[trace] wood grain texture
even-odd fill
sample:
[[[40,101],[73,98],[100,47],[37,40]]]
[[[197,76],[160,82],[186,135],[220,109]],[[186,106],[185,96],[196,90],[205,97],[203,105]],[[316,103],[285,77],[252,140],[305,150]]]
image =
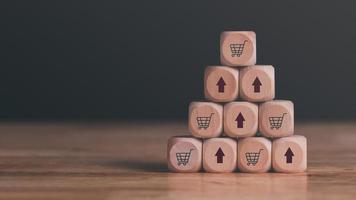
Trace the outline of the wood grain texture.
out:
[[[204,140],[203,145],[203,167],[205,172],[232,172],[236,170],[237,164],[237,140],[230,138],[212,138]]]
[[[221,104],[210,102],[191,102],[189,106],[188,119],[188,125],[189,131],[194,137],[201,138],[209,138],[218,137],[222,134],[223,130],[223,107]]]
[[[196,173],[180,174],[168,172],[165,158],[166,152],[167,139],[174,135],[181,135],[188,132],[186,122],[177,123],[171,122],[141,122],[130,123],[4,123],[0,124],[0,199],[31,199],[35,200],[62,199],[90,200],[95,199],[181,199],[316,199],[353,199],[356,195],[356,124],[350,123],[296,123],[296,134],[305,135],[308,139],[308,169],[306,173],[289,174],[271,173],[256,174],[236,173],[219,174],[211,173]]]
[[[272,138],[275,137],[283,137],[290,136],[294,134],[294,105],[292,101],[284,100],[274,100],[268,101],[263,103],[259,105],[259,130],[263,136]]]
[[[294,136],[285,137],[277,139],[273,141],[272,154],[272,166],[275,172],[304,172],[307,168],[307,140],[304,136],[296,135],[292,135]]]
[[[205,69],[204,78],[204,90],[205,98],[214,102],[228,102],[236,100],[238,96],[239,84],[239,70],[230,67],[220,66],[209,66]]]
[[[243,100],[251,102],[263,102],[275,99],[275,71],[273,65],[253,65],[255,66],[250,66],[240,69],[240,75],[239,80],[240,82],[239,95]]]
[[[224,129],[223,127],[224,133],[230,137],[236,137],[234,138],[243,137],[248,137],[256,135],[258,128],[258,105],[250,102],[238,101],[234,102],[230,102],[224,105],[224,115],[223,119]]]
[[[256,36],[255,32],[249,31],[223,31],[220,36],[220,58],[222,65],[240,67],[245,66],[256,65]]]
[[[238,140],[238,166],[239,170],[243,172],[256,173],[263,173],[267,172],[271,170],[271,158],[272,144],[270,140],[266,138],[262,137],[249,137],[243,138]],[[260,156],[256,156],[257,153]],[[258,159],[254,158],[258,157]]]
[[[167,164],[170,171],[175,172],[199,172],[202,167],[202,150],[203,146],[202,144],[202,140],[189,136],[191,137],[173,137],[168,140],[167,151]]]

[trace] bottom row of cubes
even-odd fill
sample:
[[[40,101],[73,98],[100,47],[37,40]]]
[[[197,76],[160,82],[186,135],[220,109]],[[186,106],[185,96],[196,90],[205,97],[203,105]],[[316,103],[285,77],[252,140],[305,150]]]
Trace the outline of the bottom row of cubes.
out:
[[[305,136],[296,135],[271,140],[261,137],[251,137],[239,139],[225,138],[213,138],[203,140],[191,137],[171,137],[168,142],[167,156],[168,166],[171,171],[176,172],[199,172],[202,168],[207,172],[234,172],[237,168],[242,172],[258,173],[267,172],[272,169],[277,172],[302,172],[306,170],[307,166],[307,142]]]

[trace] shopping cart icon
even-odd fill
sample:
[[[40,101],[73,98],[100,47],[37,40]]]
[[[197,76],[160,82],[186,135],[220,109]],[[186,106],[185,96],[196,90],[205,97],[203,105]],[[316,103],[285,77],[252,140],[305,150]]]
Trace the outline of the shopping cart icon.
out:
[[[280,117],[269,117],[270,127],[273,131],[274,128],[278,130],[282,125],[283,121],[284,115],[288,113],[282,113],[284,114]]]
[[[247,166],[248,165],[252,164],[254,166],[258,163],[260,154],[263,149],[261,149],[257,152],[246,152],[245,154],[247,162]]]
[[[197,120],[198,128],[201,129],[206,129],[210,126],[210,122],[212,117],[214,113],[211,113],[210,116],[197,117],[196,120]]]
[[[235,56],[240,57],[242,54],[244,49],[245,43],[248,41],[246,40],[242,43],[240,43],[230,44],[231,54],[232,52],[231,56],[233,57]]]
[[[190,149],[189,152],[182,152],[176,153],[177,163],[179,167],[182,164],[184,167],[189,161],[192,150],[193,150],[195,149]]]

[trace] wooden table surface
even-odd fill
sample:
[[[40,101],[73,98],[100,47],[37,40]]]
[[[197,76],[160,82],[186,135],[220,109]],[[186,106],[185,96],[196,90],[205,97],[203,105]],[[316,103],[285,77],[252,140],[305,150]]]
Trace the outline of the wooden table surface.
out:
[[[140,122],[82,123],[28,123],[2,122],[0,126],[0,199],[32,199],[36,200],[63,199],[87,200],[96,199],[178,199],[182,200],[191,199],[299,199],[356,199],[356,124],[350,123],[296,123],[296,133],[308,136],[308,172],[297,174],[283,174],[273,173],[257,174],[235,173],[220,174],[204,173],[180,174],[168,172],[165,160],[167,138],[171,136],[187,134],[186,124],[182,122]]]

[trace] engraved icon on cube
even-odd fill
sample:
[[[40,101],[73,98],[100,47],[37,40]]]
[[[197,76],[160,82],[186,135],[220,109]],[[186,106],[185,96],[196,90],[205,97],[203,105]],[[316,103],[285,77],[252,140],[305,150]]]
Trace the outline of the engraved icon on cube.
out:
[[[302,172],[306,171],[307,167],[307,141],[304,136],[296,135],[292,135],[294,136],[284,137],[280,138],[273,141],[272,156],[272,164],[274,171],[279,172]]]
[[[274,129],[278,129],[282,126],[283,122],[284,115],[288,114],[287,113],[283,113],[281,117],[277,116],[279,117],[269,117],[270,128],[272,129],[276,128]]]
[[[208,138],[217,137],[221,135],[223,130],[223,106],[219,104],[210,102],[192,102],[189,106],[188,127],[191,134],[196,137],[201,138]]]
[[[231,54],[232,52],[231,56],[233,57],[235,56],[240,57],[242,55],[244,48],[246,42],[249,42],[246,40],[242,43],[238,43],[230,44]]]
[[[223,158],[225,155],[222,149],[221,148],[220,146],[219,148],[215,155],[216,157],[216,163],[222,163],[220,164],[224,163],[223,160]]]
[[[214,113],[211,113],[210,116],[200,116],[196,117],[199,130],[200,129],[207,129],[209,127],[211,119],[212,118]]]
[[[229,138],[211,138],[203,141],[203,167],[206,172],[232,172],[236,169],[237,165],[237,143],[235,139]]]
[[[221,33],[220,40],[220,59],[222,64],[228,66],[247,66],[256,64],[256,34],[251,31],[226,31]]]
[[[292,101],[282,100],[275,100],[271,101],[268,101],[259,105],[259,129],[263,136],[268,137],[283,137],[293,135],[294,131],[294,107]]]
[[[262,84],[259,78],[258,77],[257,75],[252,84],[252,85],[254,89],[254,93],[260,93],[261,92],[261,88]]]
[[[231,102],[224,105],[224,133],[231,137],[249,137],[253,136],[257,133],[258,127],[258,107],[256,104],[248,102],[236,101],[238,102]]]
[[[245,119],[241,112],[239,112],[239,113],[235,120],[237,125],[237,128],[241,129],[239,128],[244,128],[244,123]]]
[[[238,96],[239,84],[239,70],[224,66],[209,66],[205,69],[204,82],[204,93],[206,98],[214,102],[227,102],[235,100]]]
[[[193,148],[188,151],[190,152],[180,152],[176,153],[177,162],[178,166],[182,164],[183,165],[185,166],[189,161],[192,150],[194,150]]]
[[[247,101],[254,102],[262,102],[274,99],[275,95],[275,76],[274,67],[270,65],[256,65],[250,66],[244,68],[240,70],[240,75],[239,79],[240,83],[240,88],[239,90],[241,98]]]
[[[218,92],[220,93],[224,93],[225,92],[225,88],[226,84],[223,78],[224,77],[220,77],[219,81],[215,84],[218,86]]]
[[[251,164],[255,166],[258,162],[260,154],[263,149],[259,149],[259,151],[257,152],[246,152],[245,154],[247,162],[247,165],[250,165]]]
[[[266,172],[270,170],[271,166],[271,157],[272,145],[271,141],[265,138],[261,137],[249,137],[243,138],[238,140],[238,166],[239,170],[243,172],[258,173]]]
[[[202,167],[202,141],[198,139],[192,137],[186,136],[178,136],[169,138],[167,148],[167,157],[168,167],[171,171],[176,172],[198,172]]]
[[[286,158],[286,163],[288,164],[289,163],[293,163],[293,158],[294,154],[290,147],[289,146],[285,154],[284,155]]]

